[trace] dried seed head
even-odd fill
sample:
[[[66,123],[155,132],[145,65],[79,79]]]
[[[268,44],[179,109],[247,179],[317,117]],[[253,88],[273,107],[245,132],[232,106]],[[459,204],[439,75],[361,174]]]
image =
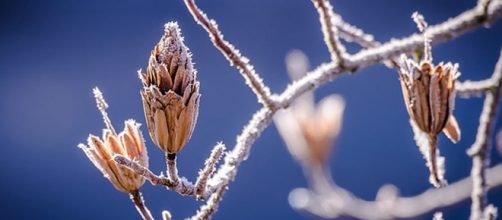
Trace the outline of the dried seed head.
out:
[[[402,54],[400,66],[400,80],[406,108],[411,118],[422,131],[433,136],[437,136],[442,130],[455,144],[460,138],[460,131],[456,120],[452,113],[454,108],[455,91],[454,84],[459,75],[458,68],[458,64],[447,63],[445,64],[441,63],[436,66],[426,61],[418,64]]]
[[[98,89],[96,87],[95,92],[98,107],[103,114],[104,121],[108,128],[104,128],[102,139],[93,135],[89,135],[87,145],[83,144],[78,145],[92,162],[112,184],[118,190],[124,192],[132,192],[137,190],[144,184],[144,178],[136,173],[132,170],[126,167],[116,164],[112,157],[117,153],[131,160],[135,160],[144,167],[148,167],[148,156],[143,137],[140,130],[140,124],[131,119],[126,121],[124,129],[119,135],[115,134],[105,110],[107,106]]]
[[[311,166],[316,165],[325,165],[329,157],[333,142],[339,134],[342,122],[342,117],[345,105],[343,98],[337,95],[332,95],[321,100],[317,107],[307,108],[297,108],[301,106],[293,106],[289,109],[277,113],[275,121],[281,135],[285,141],[289,151],[296,159]]]
[[[335,139],[338,135],[340,131],[345,103],[342,97],[337,95],[331,95],[321,100],[314,112],[307,116],[306,114],[297,112],[297,120],[300,126],[301,132],[309,147],[309,159],[315,163],[325,163],[329,157],[332,144]]]
[[[458,64],[447,63],[445,64],[441,63],[436,66],[432,64],[431,41],[426,30],[428,26],[423,16],[415,12],[412,17],[423,34],[424,44],[424,56],[419,64],[413,60],[409,59],[403,54],[400,61],[400,79],[405,105],[410,117],[410,121],[415,134],[418,145],[427,162],[431,174],[429,179],[434,186],[439,187],[446,183],[443,177],[443,172],[444,158],[439,156],[439,151],[437,148],[437,135],[442,131],[446,134],[451,141],[455,143],[460,140],[460,130],[457,122],[453,114],[455,95],[455,82],[460,74],[458,71]],[[426,134],[427,138],[417,138],[422,134]],[[429,143],[423,145],[424,139]]]
[[[200,95],[199,92],[199,83],[196,79],[196,71],[193,66],[189,49],[184,45],[180,30],[176,22],[170,22],[165,25],[165,32],[158,44],[153,49],[150,56],[146,73],[139,73],[143,86],[141,93],[143,102],[145,115],[150,135],[154,143],[165,152],[173,154],[181,150],[191,137],[197,119]]]

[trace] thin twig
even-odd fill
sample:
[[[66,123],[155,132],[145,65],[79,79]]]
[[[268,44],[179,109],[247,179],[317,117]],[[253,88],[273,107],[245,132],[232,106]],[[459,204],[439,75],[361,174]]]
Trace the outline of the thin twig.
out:
[[[204,166],[204,168],[199,172],[199,176],[196,182],[195,186],[196,190],[196,194],[198,197],[203,195],[207,187],[207,183],[210,176],[214,173],[216,164],[220,159],[222,155],[225,150],[225,145],[221,143],[218,143],[213,149],[210,155],[206,160]]]
[[[375,40],[373,35],[366,33],[361,29],[353,25],[346,22],[342,19],[340,15],[336,14],[333,14],[335,22],[333,23],[338,27],[338,31],[341,38],[348,42],[353,42],[358,44],[365,48],[369,48],[379,46],[381,43]]]
[[[117,134],[106,111],[106,110],[109,106],[105,100],[102,93],[97,86],[93,90],[93,92],[97,106],[97,107],[102,115],[103,120],[107,129],[109,129],[112,133],[113,135],[117,136]]]
[[[196,214],[189,219],[194,220],[202,220],[211,219],[214,214],[217,210],[219,204],[223,198],[223,194],[227,189],[227,187],[225,186],[218,189],[214,192],[208,200],[206,204],[200,207]]]
[[[329,1],[330,0],[312,0],[313,3],[318,12],[323,34],[324,36],[324,40],[330,52],[332,61],[336,63],[341,66],[344,66],[345,60],[347,59],[348,55],[345,48],[339,39],[338,29],[336,24],[332,22],[339,21],[335,18],[335,14],[333,8]]]
[[[236,66],[245,79],[247,84],[257,96],[259,102],[265,106],[272,109],[276,107],[274,101],[271,97],[270,89],[264,84],[261,78],[250,63],[249,59],[241,55],[239,51],[230,43],[223,38],[223,36],[219,30],[217,23],[213,20],[208,18],[206,14],[195,4],[194,0],[184,0],[185,3],[188,9],[197,23],[203,27],[208,33],[214,45],[225,57],[229,61],[231,66]]]
[[[380,42],[375,40],[373,36],[365,32],[359,28],[344,21],[339,14],[333,14],[335,22],[334,23],[338,28],[339,34],[341,38],[348,42],[353,42],[358,44],[364,48],[370,48],[380,46],[381,44]],[[398,63],[397,58],[391,58],[383,63],[389,68],[394,68],[398,67]]]
[[[378,194],[376,201],[366,201],[358,198],[346,190],[335,185],[326,191],[319,193],[303,188],[294,189],[290,194],[290,203],[294,208],[311,213],[324,218],[331,219],[341,216],[349,216],[360,219],[381,219],[412,218],[430,212],[438,208],[447,207],[458,203],[468,198],[472,188],[471,177],[466,178],[451,184],[442,188],[434,189],[429,189],[418,195],[411,197],[399,197],[397,190],[394,186],[388,186],[382,187]],[[498,165],[487,170],[488,181],[487,188],[491,189],[502,185],[502,165]]]
[[[502,49],[501,54],[491,79],[495,82],[496,87],[486,92],[486,95],[481,115],[480,116],[478,129],[475,142],[468,151],[468,153],[472,158],[473,163],[471,173],[473,188],[471,198],[472,200],[470,220],[475,220],[484,219],[485,209],[488,205],[487,198],[486,170],[490,163],[490,155],[492,147],[491,139],[494,133],[494,128],[497,116],[497,111],[502,91]]]
[[[137,190],[130,193],[130,197],[133,202],[134,203],[137,210],[140,214],[144,220],[154,220],[154,219],[149,210],[146,206],[143,198],[141,192],[138,191],[140,190]]]
[[[180,194],[180,195],[184,195],[191,196],[195,195],[195,188],[193,184],[184,178],[179,178],[179,182],[175,183],[170,179],[162,175],[158,176],[148,169],[140,165],[140,164],[125,157],[118,154],[114,156],[114,161],[119,164],[127,167],[133,170],[144,177],[152,183],[152,185],[161,185],[165,186],[171,190]],[[210,191],[205,192],[202,197],[204,199],[209,197],[212,192]]]
[[[172,154],[166,153],[165,156],[166,163],[167,169],[167,176],[176,186],[179,182],[179,179],[177,167],[176,162],[176,154]]]

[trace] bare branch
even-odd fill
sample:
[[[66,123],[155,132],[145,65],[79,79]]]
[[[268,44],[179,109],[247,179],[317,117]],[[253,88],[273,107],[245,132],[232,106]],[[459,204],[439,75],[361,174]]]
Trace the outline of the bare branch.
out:
[[[376,41],[372,35],[366,33],[362,30],[357,27],[346,22],[337,14],[333,14],[333,19],[335,20],[334,24],[338,27],[338,31],[341,38],[348,42],[353,42],[358,44],[362,46],[363,47],[368,48],[375,47],[380,45],[380,42]]]
[[[278,108],[283,108],[287,106],[297,97],[307,91],[315,88],[333,79],[338,75],[346,71],[364,67],[390,59],[404,52],[410,52],[422,46],[423,40],[423,35],[415,34],[401,40],[392,41],[381,45],[358,53],[350,61],[351,63],[343,68],[341,68],[333,62],[321,65],[304,77],[293,83],[280,95],[277,101]],[[211,180],[209,184],[223,195],[230,181],[234,179],[239,165],[247,158],[252,145],[264,129],[269,125],[277,108],[262,108],[257,112],[245,127],[242,133],[238,136],[236,146],[225,157],[225,163],[220,167],[215,175]],[[456,17],[441,24],[429,27],[428,33],[433,43],[439,43],[447,40],[487,23],[493,22],[502,15],[502,1],[498,1],[489,5],[487,14],[481,14],[474,9],[469,10]],[[214,21],[210,22],[207,18],[196,6],[192,0],[185,0],[187,6],[198,22],[205,27],[214,41],[220,38],[215,38],[213,34],[216,29],[209,29],[214,26]]]
[[[113,158],[116,163],[120,165],[125,166],[133,170],[137,173],[143,176],[153,184],[151,185],[162,185],[173,191],[174,191],[182,195],[191,196],[195,195],[195,189],[194,185],[185,178],[180,178],[177,183],[166,177],[161,174],[160,176],[155,175],[153,172],[142,166],[140,164],[125,157],[117,154]],[[211,192],[206,192],[203,196],[203,198],[208,198]]]
[[[379,46],[381,43],[375,40],[372,35],[366,33],[362,30],[357,27],[346,22],[337,14],[333,14],[333,19],[335,20],[335,24],[338,28],[339,34],[341,38],[348,42],[352,42],[356,43],[365,48],[370,48]],[[383,62],[389,68],[393,68],[398,67],[397,61],[393,58],[389,60]]]
[[[360,219],[381,219],[410,218],[418,216],[439,208],[451,206],[468,198],[472,187],[471,182],[472,178],[468,177],[439,189],[430,189],[416,196],[410,197],[399,197],[395,187],[382,187],[378,194],[376,201],[367,201],[359,199],[346,190],[335,185],[327,191],[317,193],[308,189],[301,188],[293,190],[290,194],[290,202],[293,207],[300,210],[306,211],[324,218],[335,218],[341,216],[351,216]],[[488,181],[487,188],[491,189],[502,185],[502,165],[498,165],[487,170]]]
[[[379,46],[361,51],[351,57],[350,63],[346,63],[345,68],[341,68],[333,62],[322,64],[301,79],[291,84],[276,100],[279,108],[287,107],[297,96],[309,90],[311,90],[333,79],[344,72],[348,71],[352,71],[385,61],[402,53],[409,53],[423,46],[423,34],[414,34],[410,36],[399,40],[392,40]],[[502,16],[502,1],[498,0],[490,3],[486,14],[481,13],[477,8],[471,9],[438,25],[431,26],[427,29],[427,33],[430,37],[432,44],[437,44],[451,39],[485,24],[493,23]]]
[[[324,40],[330,52],[332,61],[341,66],[344,66],[345,60],[347,59],[348,55],[345,48],[341,42],[340,42],[336,23],[334,23],[338,21],[335,16],[332,5],[330,4],[329,0],[312,0],[318,12],[323,34],[324,36]]]
[[[213,20],[208,18],[206,14],[196,5],[194,0],[184,0],[186,6],[197,23],[203,27],[208,33],[214,45],[225,57],[229,61],[231,66],[236,66],[245,79],[247,84],[257,96],[259,102],[263,104],[263,105],[272,109],[275,108],[275,104],[271,97],[270,89],[263,83],[263,81],[252,65],[250,64],[249,59],[241,55],[239,51],[230,43],[223,38],[223,36],[219,30],[217,23]]]
[[[471,173],[473,188],[471,198],[472,200],[470,220],[474,220],[483,219],[487,205],[487,195],[486,170],[490,163],[490,155],[492,146],[491,139],[493,136],[495,123],[497,116],[497,110],[499,105],[500,97],[502,93],[502,49],[501,54],[491,79],[495,82],[496,88],[487,91],[481,115],[479,121],[479,125],[475,142],[468,151],[468,153],[472,158],[473,163]]]

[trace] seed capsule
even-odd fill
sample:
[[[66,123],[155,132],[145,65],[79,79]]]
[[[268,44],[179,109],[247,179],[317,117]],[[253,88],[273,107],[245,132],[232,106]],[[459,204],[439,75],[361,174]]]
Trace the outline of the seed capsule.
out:
[[[458,70],[458,64],[447,63],[445,64],[441,63],[435,67],[429,62],[423,62],[419,65],[404,55],[401,58],[400,80],[405,104],[410,117],[421,130],[431,136],[436,136],[442,131],[446,134],[451,141],[455,143],[459,141],[460,137],[460,131],[456,120],[453,114],[455,94],[454,89],[454,84],[459,75]]]
[[[113,159],[114,154],[119,154],[131,160],[137,161],[143,167],[148,168],[148,156],[144,141],[140,128],[140,124],[131,119],[126,121],[124,129],[121,133],[117,135],[105,111],[107,105],[102,96],[100,91],[96,88],[94,91],[99,108],[103,115],[104,120],[107,127],[103,131],[102,139],[90,134],[87,140],[87,145],[83,144],[79,144],[80,147],[91,161],[103,174],[112,184],[119,191],[131,193],[136,191],[142,186],[145,181],[143,177],[127,167],[117,165]]]
[[[181,150],[191,137],[197,120],[200,96],[199,91],[199,83],[196,79],[196,70],[194,69],[189,50],[185,45],[178,25],[174,22],[170,22],[165,25],[165,32],[158,44],[153,49],[150,56],[146,73],[138,73],[143,85],[141,93],[145,115],[150,136],[155,144],[161,149],[169,154],[174,154]]]

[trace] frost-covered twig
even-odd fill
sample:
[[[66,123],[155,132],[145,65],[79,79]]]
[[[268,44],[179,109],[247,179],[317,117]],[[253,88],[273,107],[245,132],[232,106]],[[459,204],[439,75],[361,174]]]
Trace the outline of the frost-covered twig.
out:
[[[245,160],[247,159],[250,150],[253,143],[270,123],[273,115],[276,110],[272,110],[266,107],[263,107],[254,114],[252,118],[244,128],[241,134],[237,137],[237,141],[235,147],[227,153],[224,159],[224,164],[220,166],[215,175],[210,179],[208,188],[216,190],[206,204],[200,207],[199,212],[203,211],[205,216],[209,219],[216,209],[224,194],[228,188],[229,183],[234,180],[238,170],[239,165]]]
[[[227,190],[227,186],[223,186],[215,191],[210,197],[205,205],[201,206],[195,215],[190,218],[192,220],[203,220],[210,219],[215,212],[217,211],[218,207],[219,204],[223,197],[224,192]]]
[[[381,44],[381,43],[375,40],[373,35],[366,33],[361,29],[353,25],[346,22],[342,19],[340,15],[336,14],[332,14],[335,21],[334,24],[338,27],[338,31],[341,38],[348,42],[353,42],[358,44],[365,48],[369,48],[377,46]]]
[[[113,159],[119,164],[127,167],[133,170],[137,173],[143,176],[153,184],[151,185],[161,185],[165,186],[171,190],[176,192],[182,195],[188,195],[192,196],[195,195],[195,188],[193,184],[185,178],[179,178],[179,182],[175,182],[161,174],[160,176],[156,175],[148,169],[140,165],[140,164],[121,155],[115,155]],[[207,198],[212,192],[208,191],[203,194],[201,198]]]
[[[102,92],[97,87],[93,89],[93,92],[97,106],[97,107],[101,114],[106,127],[113,135],[117,135],[117,134],[106,111],[107,108],[109,107],[106,101],[103,96]]]
[[[344,21],[341,16],[337,14],[333,14],[334,24],[338,27],[338,31],[341,38],[348,42],[353,42],[358,44],[364,48],[370,48],[379,46],[381,43],[375,40],[373,35],[366,33],[361,29],[355,26]],[[383,62],[389,68],[393,68],[398,67],[398,61],[394,58]]]
[[[330,4],[329,0],[312,0],[312,1],[318,12],[324,38],[325,43],[327,46],[331,55],[331,60],[340,66],[344,66],[345,60],[347,59],[348,55],[344,46],[340,41],[336,23],[333,23],[338,21],[335,16],[332,5]]]
[[[215,171],[215,167],[222,155],[225,150],[225,146],[224,144],[220,142],[214,147],[210,155],[206,160],[204,166],[204,168],[199,172],[199,176],[197,180],[195,185],[196,191],[196,195],[198,196],[202,196],[206,190],[208,180],[210,177]]]
[[[492,148],[491,143],[491,139],[494,133],[494,127],[497,116],[497,111],[502,91],[502,50],[501,54],[491,79],[495,82],[496,87],[487,91],[481,115],[480,116],[478,129],[475,142],[468,151],[468,153],[472,158],[473,163],[471,173],[473,188],[471,198],[472,200],[470,220],[485,219],[487,203],[487,195],[486,170],[490,162],[490,153]]]
[[[294,208],[308,212],[321,217],[329,219],[341,216],[349,216],[360,219],[383,219],[410,218],[419,216],[439,208],[451,206],[468,198],[472,188],[471,181],[471,176],[439,189],[430,189],[418,195],[411,197],[399,197],[397,190],[394,186],[383,186],[378,193],[375,201],[368,201],[360,199],[344,189],[335,185],[331,188],[325,191],[317,193],[308,189],[300,188],[293,190],[290,194],[290,203]],[[498,165],[487,170],[487,189],[491,189],[502,185],[502,165]]]
[[[144,202],[144,200],[141,193],[137,190],[130,193],[130,197],[133,202],[134,203],[137,210],[141,215],[144,220],[154,220],[149,210],[146,206]]]
[[[229,61],[231,66],[236,66],[245,79],[247,84],[257,96],[259,102],[263,104],[263,105],[272,109],[275,108],[274,100],[271,97],[270,89],[264,84],[262,79],[254,69],[253,65],[251,65],[249,59],[241,55],[241,53],[230,43],[223,38],[223,36],[219,30],[217,23],[213,20],[208,18],[206,14],[201,10],[198,7],[193,0],[184,0],[185,3],[188,9],[197,23],[203,27],[208,33],[214,45],[225,57]]]

